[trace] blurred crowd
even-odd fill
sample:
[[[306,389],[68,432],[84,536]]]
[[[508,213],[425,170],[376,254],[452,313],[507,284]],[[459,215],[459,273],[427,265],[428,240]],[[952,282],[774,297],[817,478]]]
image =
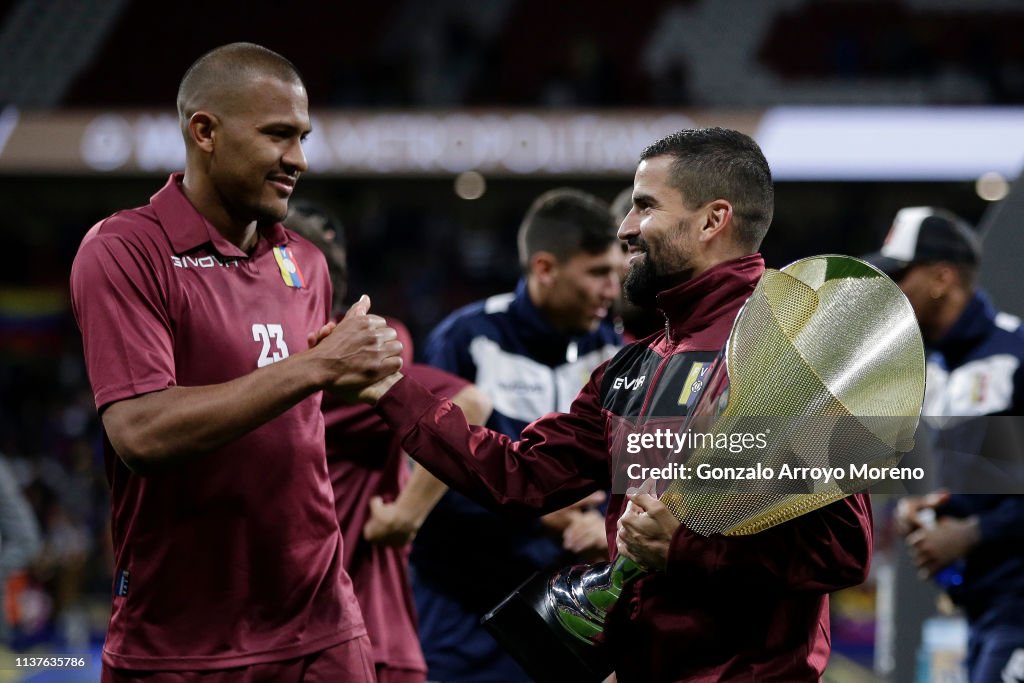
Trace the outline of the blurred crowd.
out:
[[[5,349],[5,362],[0,365],[0,463],[11,486],[0,512],[0,582],[2,586],[3,626],[0,631],[9,646],[20,651],[44,642],[80,647],[103,638],[107,616],[111,561],[108,527],[108,491],[95,446],[99,437],[98,420],[85,377],[80,350],[68,328],[59,353]],[[23,511],[32,515],[30,524],[18,515]],[[15,341],[12,334],[4,340]]]

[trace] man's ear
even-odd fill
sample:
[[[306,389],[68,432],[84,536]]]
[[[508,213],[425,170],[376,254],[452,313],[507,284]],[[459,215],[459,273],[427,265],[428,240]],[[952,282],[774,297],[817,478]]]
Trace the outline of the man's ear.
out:
[[[703,207],[705,221],[699,235],[699,241],[708,241],[718,236],[727,228],[731,226],[733,215],[733,208],[730,202],[724,199],[714,199]]]
[[[530,274],[539,283],[545,286],[549,286],[553,281],[558,268],[558,260],[552,253],[544,251],[537,251],[530,259]]]
[[[960,272],[951,264],[942,262],[932,263],[929,281],[929,296],[933,299],[937,299],[941,298],[961,283]]]
[[[206,152],[212,152],[214,145],[213,139],[215,130],[219,122],[215,115],[204,111],[198,111],[190,117],[188,125],[189,136],[193,144],[200,149]]]

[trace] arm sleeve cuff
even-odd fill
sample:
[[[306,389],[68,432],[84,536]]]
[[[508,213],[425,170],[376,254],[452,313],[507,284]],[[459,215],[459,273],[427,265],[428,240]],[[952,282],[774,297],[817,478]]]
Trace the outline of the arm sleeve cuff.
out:
[[[442,403],[446,400],[436,396],[412,378],[404,376],[378,400],[376,407],[383,419],[392,427],[401,442],[419,423],[424,415],[437,405]]]

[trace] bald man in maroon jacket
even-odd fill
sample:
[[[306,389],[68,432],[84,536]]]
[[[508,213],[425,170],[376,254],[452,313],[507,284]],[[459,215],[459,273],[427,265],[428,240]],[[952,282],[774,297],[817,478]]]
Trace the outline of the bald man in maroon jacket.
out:
[[[383,319],[370,314],[364,297],[337,326],[330,319],[330,287],[325,259],[315,247],[281,226],[294,185],[307,164],[300,143],[310,131],[306,91],[293,64],[256,44],[236,43],[208,52],[188,70],[179,88],[178,109],[186,146],[186,172],[173,175],[147,206],[115,214],[94,226],[83,239],[71,273],[74,312],[82,332],[87,368],[104,427],[106,470],[112,493],[112,529],[116,564],[112,613],[103,655],[103,681],[122,681],[374,681],[373,664],[365,627],[342,562],[343,549],[326,462],[321,397],[324,389],[352,401],[366,385],[400,368],[401,345]]]
[[[773,191],[769,166],[754,141],[736,131],[717,129],[684,130],[652,144],[643,152],[635,176],[631,208],[618,233],[628,243],[631,263],[624,287],[633,303],[664,312],[666,329],[628,346],[596,369],[567,414],[550,414],[528,426],[518,442],[488,430],[468,427],[458,410],[408,377],[392,376],[372,388],[379,412],[402,436],[405,449],[441,479],[483,503],[540,514],[612,485],[611,447],[616,420],[687,415],[688,376],[714,359],[728,337],[735,316],[763,273],[764,263],[757,251],[773,215]],[[854,495],[759,534],[739,537],[700,536],[679,523],[660,501],[646,494],[630,497],[634,504],[628,512],[624,495],[611,496],[605,521],[611,549],[653,571],[625,586],[606,623],[605,639],[620,683],[691,681],[818,681],[830,654],[828,593],[863,581],[868,572],[872,545],[871,509],[867,494]]]

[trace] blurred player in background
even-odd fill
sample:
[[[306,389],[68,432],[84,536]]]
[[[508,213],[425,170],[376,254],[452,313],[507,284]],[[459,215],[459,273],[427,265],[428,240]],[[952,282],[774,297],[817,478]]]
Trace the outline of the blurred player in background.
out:
[[[930,426],[929,438],[941,457],[939,479],[948,487],[928,495],[903,498],[898,509],[898,521],[918,568],[939,580],[955,603],[964,607],[970,629],[967,663],[971,683],[1024,681],[1024,513],[1024,496],[997,493],[1011,481],[996,469],[1000,480],[991,483],[984,458],[986,434],[1008,423],[973,419],[983,416],[1021,416],[1024,405],[1024,335],[1019,318],[997,312],[987,294],[975,286],[981,259],[980,241],[968,223],[941,207],[910,207],[899,210],[881,251],[867,258],[897,282],[915,309],[929,353],[923,423]],[[1012,465],[1012,454],[1001,452],[994,455]],[[980,495],[962,495],[967,490]]]
[[[42,539],[37,519],[4,455],[0,452],[0,646],[7,644],[8,624],[15,621],[9,618],[8,609],[12,615],[17,612],[15,606],[5,606],[8,578],[29,566],[39,553],[42,547]]]
[[[409,545],[427,515],[448,488],[418,465],[410,476],[409,462],[393,433],[369,405],[347,405],[328,395],[323,401],[328,464],[339,524],[345,542],[343,562],[352,582],[372,644],[378,683],[425,683],[427,670],[420,644],[408,570]],[[347,288],[347,262],[341,223],[323,208],[307,202],[293,202],[284,225],[311,241],[325,254],[333,286],[334,314],[340,317]],[[429,366],[412,364],[413,345],[407,330],[399,321],[388,318],[388,325],[397,331],[404,347],[405,372],[438,394],[452,397],[471,423],[485,424],[491,412],[490,402],[478,389],[465,380]]]
[[[329,322],[331,299],[328,271],[322,253],[281,226],[295,183],[307,167],[301,143],[310,130],[306,90],[294,66],[282,56],[254,44],[237,43],[214,49],[193,63],[180,83],[177,105],[186,147],[186,172],[173,175],[146,207],[117,213],[94,226],[83,239],[71,272],[72,302],[83,338],[86,365],[103,425],[107,475],[112,491],[112,528],[116,562],[112,612],[103,653],[103,681],[374,681],[372,654],[350,581],[342,568],[342,547],[325,456],[321,390],[329,390],[354,401],[365,386],[401,367],[401,345],[383,319],[369,314],[365,296],[337,326]]]
[[[426,344],[426,362],[472,381],[492,400],[495,409],[487,425],[515,439],[526,424],[548,412],[566,410],[593,368],[614,354],[621,342],[607,318],[610,308],[619,296],[622,253],[607,203],[578,190],[559,189],[544,194],[531,205],[518,234],[520,261],[524,274],[514,293],[495,296],[454,312],[431,333]],[[530,679],[479,624],[479,619],[536,570],[568,560],[566,550],[605,557],[607,546],[601,512],[584,509],[600,497],[537,521],[512,518],[488,510],[456,492],[448,492],[424,525],[414,544],[415,589],[423,642],[431,680],[447,683],[513,683]]]

